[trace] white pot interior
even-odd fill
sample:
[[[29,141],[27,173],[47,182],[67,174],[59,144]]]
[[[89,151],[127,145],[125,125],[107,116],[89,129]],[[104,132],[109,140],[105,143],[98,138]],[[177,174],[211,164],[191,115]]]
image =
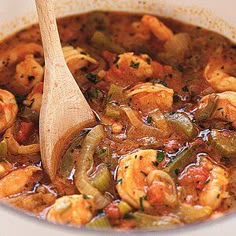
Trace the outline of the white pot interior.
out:
[[[173,18],[207,28],[222,34],[234,41],[236,41],[236,18],[235,14],[236,4],[236,0],[215,1],[217,0],[180,0],[176,1],[170,0],[118,0],[114,1],[106,0],[58,0],[55,1],[56,7],[56,12],[58,17],[80,13],[98,9],[103,10],[128,11],[131,12],[146,12]],[[0,39],[6,38],[6,36],[34,23],[37,22],[36,10],[34,0],[26,0],[22,1],[10,0],[0,0]],[[29,221],[21,215],[16,215],[1,208],[0,211],[1,225],[6,226],[1,229],[0,235],[14,235],[13,232],[17,231],[25,230],[29,232],[34,232],[34,235],[50,234],[53,235],[74,235],[75,232],[67,231],[67,233],[63,230],[49,227],[48,224],[43,225],[35,221]],[[191,227],[186,231],[186,235],[189,235],[191,231],[191,235],[200,235],[197,233],[210,233],[218,236],[223,226],[225,232],[232,232],[234,226],[233,223],[236,217],[223,221],[221,221],[217,224],[212,224],[207,227],[195,227],[192,231]],[[180,231],[180,235],[185,235],[184,231]],[[177,233],[172,233],[166,235],[177,235]],[[11,228],[11,225],[13,221],[15,226]],[[32,235],[22,231],[26,235]],[[79,232],[75,234],[79,236]]]
[[[102,10],[107,10],[137,12],[143,13],[144,12],[160,15],[173,18],[210,29],[219,33],[223,34],[232,40],[236,42],[236,19],[234,10],[236,7],[236,1],[232,0],[221,1],[209,0],[208,1],[202,0],[180,0],[176,1],[170,0],[125,0],[119,0],[113,1],[105,0],[101,1],[95,0],[88,0],[84,1],[80,0],[57,0],[55,3],[57,16],[60,17],[67,15],[71,15],[99,9]],[[0,39],[4,38],[8,35],[36,22],[37,20],[35,5],[34,0],[24,0],[24,4],[22,1],[8,0],[9,1],[0,0]]]

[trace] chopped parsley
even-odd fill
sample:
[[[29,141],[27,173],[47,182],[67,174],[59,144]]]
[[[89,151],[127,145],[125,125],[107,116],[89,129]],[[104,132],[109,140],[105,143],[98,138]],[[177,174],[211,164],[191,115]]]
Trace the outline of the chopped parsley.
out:
[[[140,173],[141,173],[146,177],[148,174],[143,171],[140,171]]]
[[[181,100],[179,96],[176,94],[174,94],[173,99],[174,103],[176,103],[180,101]]]
[[[92,73],[90,73],[86,75],[86,78],[91,82],[96,84],[97,82],[98,84],[98,80],[96,75]]]
[[[131,68],[138,69],[140,64],[141,63],[137,62],[131,61],[130,66]]]
[[[183,73],[184,71],[184,69],[182,65],[178,65],[177,69],[181,72]]]
[[[185,85],[186,86],[182,87],[182,91],[185,92],[189,92],[189,90],[187,86]]]
[[[95,88],[92,93],[93,98],[96,98],[97,99],[99,94],[98,91],[98,90],[99,89]]]
[[[35,80],[35,76],[28,76],[28,80],[31,81]]]
[[[151,65],[149,64],[151,64],[151,59],[149,58],[146,59],[147,64]]]
[[[160,151],[157,153],[157,157],[156,157],[158,162],[160,163],[161,162],[164,160],[164,156],[165,156],[164,152]]]
[[[157,161],[152,161],[152,164],[157,167],[159,164]]]
[[[149,117],[148,115],[147,119],[147,123],[150,124],[152,123],[152,117]]]
[[[108,149],[103,149],[105,148],[101,149],[98,151],[99,156],[100,155],[104,154],[107,150]]]
[[[122,184],[123,183],[123,179],[118,179],[120,180],[117,180],[116,184]]]
[[[84,194],[82,195],[83,199],[90,199],[90,197],[88,195]]]
[[[167,83],[164,81],[160,80],[159,84],[161,84],[166,87],[167,87]]]
[[[175,171],[176,177],[179,173],[179,169],[175,169]]]
[[[144,196],[139,198],[140,210],[143,211],[144,211],[144,206],[143,201],[146,200],[147,200],[147,196]]]

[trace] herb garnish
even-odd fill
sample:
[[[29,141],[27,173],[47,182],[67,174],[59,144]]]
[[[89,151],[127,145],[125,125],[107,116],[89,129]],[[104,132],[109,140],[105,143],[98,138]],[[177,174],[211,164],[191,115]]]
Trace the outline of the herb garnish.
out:
[[[108,149],[103,149],[105,148],[101,149],[98,151],[99,156],[100,155],[104,154],[107,150]]]
[[[94,98],[98,98],[98,90],[99,89],[95,88],[92,93],[92,95]]]
[[[149,117],[148,115],[147,119],[147,123],[150,124],[152,123],[152,117]]]
[[[88,195],[84,194],[82,195],[83,199],[90,199],[90,197]]]
[[[141,211],[144,211],[144,207],[143,200],[147,200],[147,196],[144,196],[139,198],[140,208]]]
[[[181,72],[183,73],[184,71],[184,69],[182,65],[178,65],[177,69]]]
[[[135,69],[139,68],[140,63],[138,62],[131,61],[130,66],[130,67]]]
[[[120,179],[118,180],[117,180],[116,184],[122,184],[124,182],[122,181],[124,180]]]
[[[149,64],[151,64],[151,59],[149,58],[146,59],[147,64],[151,65]]]
[[[146,177],[148,174],[143,171],[140,171],[140,173],[141,173]]]
[[[95,84],[99,82],[96,75],[92,73],[90,73],[86,75],[86,77],[90,82],[95,83]]]
[[[159,164],[157,161],[152,161],[152,164],[157,167]]]
[[[183,88],[182,86],[182,91],[185,92],[189,92],[189,90],[186,84]]]
[[[158,162],[160,163],[161,162],[164,160],[164,155],[165,157],[164,152],[160,151],[157,153],[157,157],[156,157]]]

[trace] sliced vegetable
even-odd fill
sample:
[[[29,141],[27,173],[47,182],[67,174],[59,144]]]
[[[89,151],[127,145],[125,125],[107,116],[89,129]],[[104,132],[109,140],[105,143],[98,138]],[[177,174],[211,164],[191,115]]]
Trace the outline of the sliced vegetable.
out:
[[[108,218],[105,214],[101,214],[103,215],[100,215],[96,217],[90,222],[86,225],[86,227],[95,229],[110,228],[111,228],[111,225]]]
[[[76,162],[75,169],[75,184],[78,190],[83,194],[90,195],[94,197],[96,203],[96,207],[97,209],[101,209],[108,205],[110,202],[97,188],[92,185],[90,177],[91,172],[93,164],[93,156],[97,147],[102,140],[105,136],[104,130],[102,125],[98,125],[92,129],[87,135],[83,141],[81,150],[79,152],[77,151],[74,152],[74,158]]]
[[[122,215],[125,215],[131,212],[132,211],[132,207],[127,203],[124,201],[120,201],[118,204],[118,206],[119,210]]]
[[[191,138],[195,136],[197,132],[196,133],[196,129],[194,125],[188,117],[188,116],[183,113],[181,113],[177,112],[177,113],[167,115],[166,118],[167,120],[176,131],[179,132],[184,133],[187,137]]]
[[[115,119],[120,117],[120,111],[118,107],[112,104],[107,104],[106,108],[105,109],[105,115],[108,117],[114,118]]]
[[[187,204],[181,203],[179,209],[178,214],[181,220],[182,220],[186,223],[190,223],[205,219],[205,218],[209,217],[212,213],[213,212],[212,208],[211,208],[207,206],[197,206],[199,205],[194,206]]]
[[[40,146],[38,143],[34,144],[26,145],[20,145],[16,140],[14,136],[14,128],[15,128],[14,126],[10,128],[5,132],[4,137],[6,141],[8,149],[8,152],[15,155],[26,155],[38,153],[40,152]]]
[[[169,126],[169,124],[167,120],[163,114],[159,109],[156,110],[148,114],[151,118],[156,127],[157,128],[163,132],[167,137],[170,134],[172,130]]]
[[[188,165],[191,159],[190,159],[192,155],[195,150],[196,146],[194,144],[193,146],[189,147],[183,151],[178,155],[177,155],[175,159],[168,164],[166,168],[164,168],[164,172],[165,171],[170,174],[170,176],[174,178],[177,177],[178,174],[180,169],[181,167],[181,169]]]
[[[29,122],[31,121],[35,123],[37,123],[39,120],[39,113],[33,110],[29,107],[26,106],[21,114],[21,117],[25,119],[25,120]]]
[[[85,132],[81,132],[80,136],[75,140],[67,150],[63,157],[62,158],[59,169],[59,176],[63,177],[63,179],[67,179],[71,178],[71,174],[73,170],[74,166],[74,162],[73,153],[76,148],[80,146],[82,142],[84,137],[87,132],[83,131]]]
[[[155,216],[147,214],[140,212],[135,212],[133,215],[137,223],[137,227],[140,228],[169,228],[174,226],[180,224],[180,221],[176,218],[169,216],[165,216],[163,217],[159,216]]]
[[[225,157],[236,157],[236,131],[222,130],[224,131],[216,130],[212,130],[210,134],[209,141],[209,143],[213,146]]]
[[[91,182],[93,186],[99,190],[99,191],[104,193],[106,191],[111,187],[112,181],[112,177],[110,172],[106,164],[100,164],[97,168],[96,172],[95,173],[91,178]]]
[[[91,39],[92,44],[100,49],[102,48],[115,53],[120,54],[121,54],[125,52],[125,49],[120,46],[112,41],[111,38],[104,33],[100,31],[96,31],[93,35]]]
[[[136,137],[139,136],[164,137],[166,136],[166,133],[159,129],[152,126],[146,125],[140,120],[138,118],[132,108],[128,107],[123,107],[122,109],[126,114],[132,126],[129,131],[130,136],[133,132]]]
[[[197,121],[203,121],[209,119],[211,117],[217,106],[217,102],[219,98],[217,94],[211,94],[209,97],[209,99],[207,105],[201,106],[201,103],[195,114],[195,117]]]
[[[113,83],[110,87],[110,88],[108,92],[108,99],[109,101],[107,102],[117,101],[115,102],[119,101],[122,101],[124,99],[123,88],[123,87],[118,86],[114,84]]]
[[[181,58],[187,53],[190,47],[190,38],[189,34],[185,33],[178,33],[180,34],[175,34],[171,39],[166,42],[164,46],[165,50],[165,52],[169,53],[170,55],[174,57]]]
[[[6,156],[7,154],[7,144],[5,139],[3,139],[0,143],[0,156]]]

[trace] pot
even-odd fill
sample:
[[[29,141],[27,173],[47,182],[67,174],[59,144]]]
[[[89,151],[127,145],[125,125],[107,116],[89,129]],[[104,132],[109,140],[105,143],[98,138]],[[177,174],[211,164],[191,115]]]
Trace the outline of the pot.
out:
[[[144,12],[170,17],[213,30],[226,36],[236,43],[236,18],[235,14],[236,4],[236,0],[226,0],[222,1],[208,0],[180,0],[176,1],[168,0],[118,0],[114,1],[106,0],[101,1],[95,0],[56,0],[56,13],[58,17],[86,12],[99,9],[106,10],[137,12],[143,13]],[[72,227],[54,225],[26,214],[10,207],[4,205],[0,205],[0,217],[1,223],[0,236],[19,235],[33,235],[37,236],[46,235],[54,236],[55,235],[60,236],[64,235],[68,236],[73,235],[103,235],[110,232],[101,231],[97,232],[85,229],[76,229]],[[0,40],[13,33],[25,27],[37,22],[36,10],[34,0],[26,0],[22,1],[10,0],[0,0]],[[158,235],[189,235],[193,236],[198,235],[221,235],[222,231],[226,235],[233,235],[236,229],[236,214],[233,213],[221,218],[175,229],[158,232]],[[156,233],[152,232],[136,231],[129,234],[140,234],[151,235]],[[119,232],[113,233],[111,234],[120,234]]]

